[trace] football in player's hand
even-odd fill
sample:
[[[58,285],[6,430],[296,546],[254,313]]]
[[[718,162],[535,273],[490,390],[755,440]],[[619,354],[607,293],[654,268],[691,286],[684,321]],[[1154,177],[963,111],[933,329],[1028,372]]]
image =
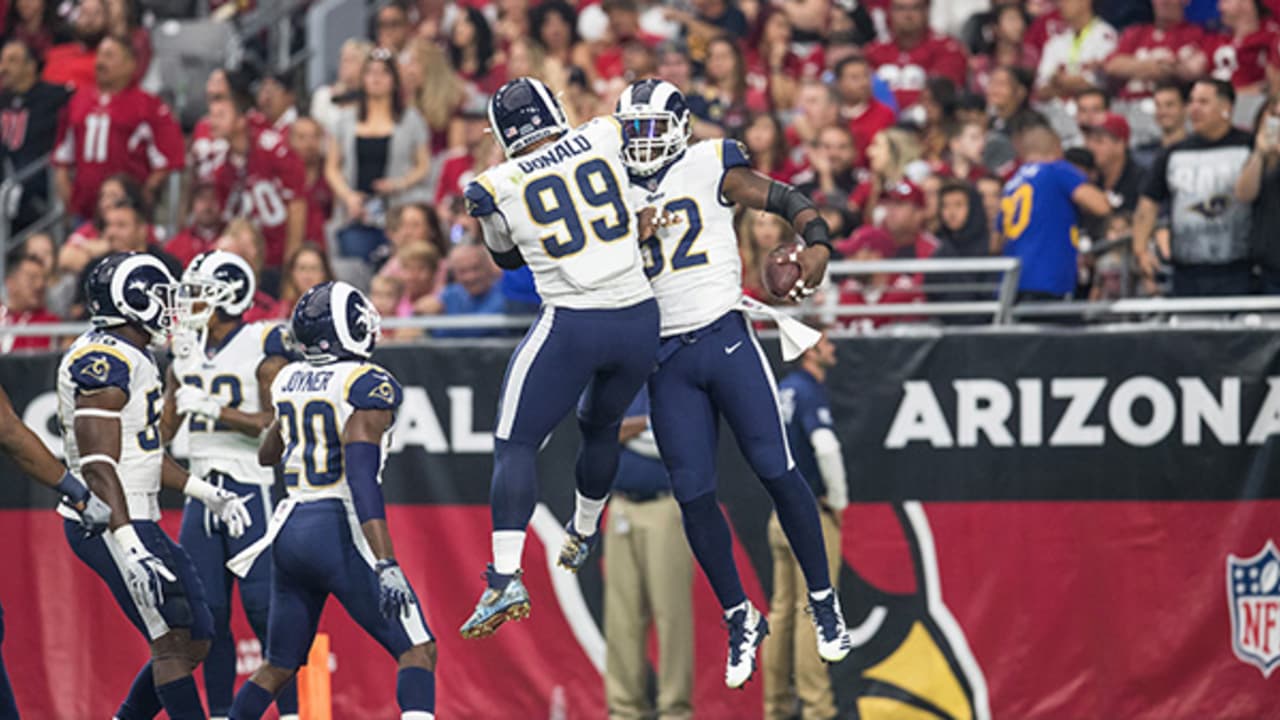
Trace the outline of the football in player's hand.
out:
[[[799,243],[793,242],[787,242],[780,245],[770,252],[762,269],[762,281],[766,290],[776,299],[787,299],[802,277],[802,268],[797,259],[801,247]]]

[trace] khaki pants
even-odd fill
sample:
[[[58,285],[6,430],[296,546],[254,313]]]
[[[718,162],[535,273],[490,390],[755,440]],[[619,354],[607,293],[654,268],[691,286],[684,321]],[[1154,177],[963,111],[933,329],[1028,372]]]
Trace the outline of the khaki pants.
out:
[[[775,512],[770,517],[767,533],[773,561],[774,582],[769,614],[770,633],[763,645],[765,720],[780,720],[793,717],[796,698],[801,702],[803,720],[827,720],[837,716],[828,668],[817,654],[816,632],[807,611],[808,589],[801,568],[789,544]],[[828,510],[820,510],[821,523],[833,588],[837,585],[841,563],[840,529]]]
[[[692,586],[692,557],[684,534],[680,509],[675,499],[669,496],[638,504],[620,497],[612,498],[604,542],[604,618],[607,649],[605,686],[610,719],[623,720],[655,717],[647,699],[647,638],[651,619],[655,626],[659,648],[657,716],[663,720],[684,720],[692,717],[693,657]]]

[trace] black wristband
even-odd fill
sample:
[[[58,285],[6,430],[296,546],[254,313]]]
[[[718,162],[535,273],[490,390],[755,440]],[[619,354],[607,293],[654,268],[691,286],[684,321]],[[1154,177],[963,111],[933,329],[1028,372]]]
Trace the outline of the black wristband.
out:
[[[828,249],[829,253],[833,253],[833,248],[829,234],[829,228],[825,220],[820,217],[816,217],[805,224],[801,234],[808,246],[824,246]]]
[[[768,212],[784,217],[789,223],[794,223],[797,216],[806,209],[816,209],[814,202],[789,184],[771,181],[764,209]]]

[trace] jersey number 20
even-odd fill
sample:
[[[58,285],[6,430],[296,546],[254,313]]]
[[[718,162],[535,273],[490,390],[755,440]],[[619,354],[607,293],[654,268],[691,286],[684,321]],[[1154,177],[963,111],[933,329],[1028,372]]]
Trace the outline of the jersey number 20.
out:
[[[1006,240],[1017,240],[1025,231],[1030,224],[1033,198],[1033,187],[1029,184],[1022,184],[1013,193],[1001,199],[1002,230]]]
[[[580,252],[587,243],[585,222],[598,239],[605,242],[615,241],[627,235],[630,227],[630,218],[617,180],[608,164],[602,159],[592,159],[578,166],[573,174],[579,197],[591,208],[611,210],[613,218],[609,219],[607,213],[596,213],[592,219],[581,217],[572,193],[564,178],[557,175],[548,175],[535,179],[527,185],[524,196],[529,214],[533,221],[543,226],[563,225],[564,232],[557,231],[543,237],[540,241],[550,257],[560,259]]]
[[[286,446],[282,458],[284,483],[290,487],[298,485],[300,473],[290,470],[292,455],[301,447],[305,480],[312,487],[323,487],[335,484],[342,476],[342,448],[334,408],[330,403],[320,400],[312,400],[305,405],[300,414],[292,402],[285,401],[277,404],[277,412]]]

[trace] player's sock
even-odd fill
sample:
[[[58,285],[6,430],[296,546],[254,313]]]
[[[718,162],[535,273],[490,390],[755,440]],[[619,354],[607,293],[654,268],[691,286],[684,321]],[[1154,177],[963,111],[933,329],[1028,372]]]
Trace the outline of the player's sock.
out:
[[[277,694],[275,699],[275,703],[282,720],[296,720],[299,713],[299,705],[296,678],[291,678],[281,689]]]
[[[746,610],[749,606],[749,601],[743,600],[742,602],[732,607],[726,608],[723,610],[723,614],[726,619],[732,616],[732,615],[740,610]]]
[[[171,720],[202,720],[206,718],[196,685],[193,677],[189,675],[166,684],[157,686],[156,691],[160,698],[163,705]]]
[[[708,492],[681,505],[682,516],[687,539],[694,555],[711,585],[722,607],[728,610],[746,601],[746,597],[733,558],[731,533],[719,506],[714,492]]]
[[[230,714],[231,720],[259,720],[269,707],[273,700],[270,692],[250,680],[244,684],[237,693],[233,702]]]
[[[810,591],[820,591],[831,587],[825,547],[817,503],[808,484],[798,470],[793,468],[780,477],[763,480],[764,485],[773,500],[780,524],[800,565]]]
[[[154,677],[151,663],[147,662],[140,670],[136,676],[125,699],[115,715],[118,720],[151,720],[159,714],[162,708],[161,700],[157,693],[154,681]]]
[[[579,418],[579,424],[582,440],[575,467],[575,475],[579,500],[584,497],[603,503],[610,490],[618,468],[620,449],[618,439],[620,427],[620,422],[602,426],[591,424]],[[584,532],[584,527],[575,524],[575,528]],[[587,535],[594,532],[593,524]]]
[[[608,496],[598,499],[593,499],[585,496],[580,492],[575,492],[575,511],[573,526],[578,533],[587,536],[594,535],[598,529],[599,519],[608,500]]]
[[[523,530],[495,530],[492,534],[492,546],[494,562],[494,572],[508,580],[520,567],[520,562],[526,534]]]
[[[417,667],[406,667],[399,670],[397,674],[396,698],[402,713],[402,719],[433,717],[435,704],[435,678],[433,672]]]

